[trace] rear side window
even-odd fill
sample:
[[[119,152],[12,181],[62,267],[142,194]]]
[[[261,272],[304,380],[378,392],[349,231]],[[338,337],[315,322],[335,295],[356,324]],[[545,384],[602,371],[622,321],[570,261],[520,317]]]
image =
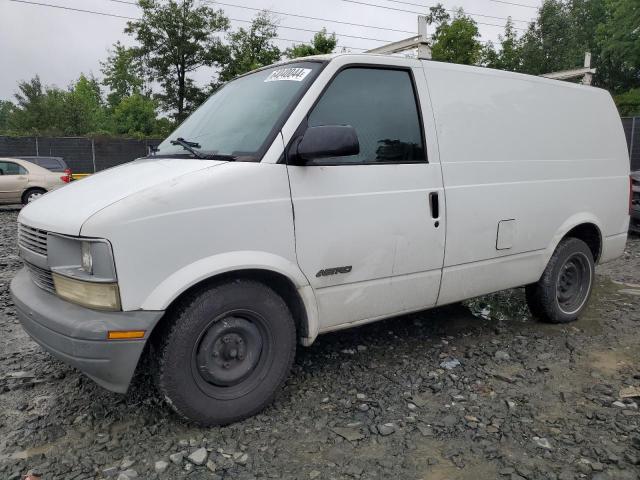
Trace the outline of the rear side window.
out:
[[[51,171],[63,171],[64,169],[60,161],[54,158],[41,158],[35,160],[34,163],[38,164],[38,165]]]
[[[28,173],[25,168],[15,163],[11,162],[0,162],[0,175],[25,175]]]
[[[311,163],[319,165],[411,163],[426,162],[426,156],[420,118],[412,79],[409,70],[400,70],[356,67],[343,70],[332,81],[308,117],[308,126],[335,125],[350,125],[356,129],[360,145],[360,154],[352,156],[335,158],[316,159]]]

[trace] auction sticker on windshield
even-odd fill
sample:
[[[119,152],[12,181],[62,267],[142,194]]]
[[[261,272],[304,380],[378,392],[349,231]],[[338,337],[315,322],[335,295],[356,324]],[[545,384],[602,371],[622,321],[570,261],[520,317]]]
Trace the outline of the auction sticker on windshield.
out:
[[[263,82],[282,81],[302,81],[311,71],[311,69],[305,68],[281,68],[273,71]]]

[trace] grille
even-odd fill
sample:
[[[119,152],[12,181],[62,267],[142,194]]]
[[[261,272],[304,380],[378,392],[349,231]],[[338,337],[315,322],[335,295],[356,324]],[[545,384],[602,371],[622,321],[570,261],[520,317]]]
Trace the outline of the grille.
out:
[[[23,224],[19,224],[18,235],[18,245],[37,254],[43,255],[47,256],[47,232],[43,230],[37,229]]]
[[[55,289],[54,285],[51,271],[39,267],[28,262],[24,262],[31,275],[33,282],[38,286],[43,289],[52,293],[55,293]]]

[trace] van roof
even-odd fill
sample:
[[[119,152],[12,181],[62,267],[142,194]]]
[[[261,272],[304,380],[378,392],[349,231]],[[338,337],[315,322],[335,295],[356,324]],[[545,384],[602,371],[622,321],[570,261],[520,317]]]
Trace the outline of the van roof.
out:
[[[508,77],[515,79],[526,80],[545,83],[559,87],[572,88],[587,88],[591,90],[600,90],[608,94],[607,91],[597,87],[589,86],[571,82],[552,79],[539,76],[509,71],[501,70],[478,66],[457,64],[432,60],[420,59],[423,63],[431,65],[435,68],[449,70],[455,70],[463,72],[470,73]],[[418,59],[417,58],[401,57],[387,54],[359,53],[339,52],[341,53],[324,54],[285,60],[280,63],[287,63],[305,61],[330,61],[338,57],[350,56],[356,58],[360,61],[370,58],[393,58],[395,61],[400,60],[406,60],[407,64]]]

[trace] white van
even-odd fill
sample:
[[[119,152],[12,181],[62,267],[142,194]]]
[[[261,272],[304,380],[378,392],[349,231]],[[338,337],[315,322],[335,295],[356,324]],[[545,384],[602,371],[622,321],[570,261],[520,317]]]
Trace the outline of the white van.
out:
[[[523,285],[531,311],[544,322],[574,321],[585,308],[594,280],[594,266],[623,254],[629,221],[629,160],[621,121],[609,93],[599,89],[518,74],[398,57],[344,54],[306,58],[257,70],[224,85],[149,156],[73,183],[24,208],[19,217],[19,247],[25,266],[12,282],[12,294],[24,329],[42,346],[112,391],[125,392],[147,343],[159,390],[179,415],[204,425],[229,423],[259,412],[270,402],[289,374],[298,342],[310,346],[319,334]]]

